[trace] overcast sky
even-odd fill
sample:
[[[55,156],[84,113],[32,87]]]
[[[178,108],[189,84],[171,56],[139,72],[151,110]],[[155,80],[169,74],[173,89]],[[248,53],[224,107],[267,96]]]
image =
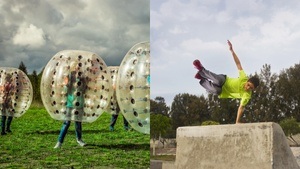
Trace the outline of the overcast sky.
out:
[[[259,73],[263,65],[267,64],[271,65],[271,71],[278,74],[282,70],[290,67],[298,63],[300,59],[300,0],[292,0],[288,1],[280,0],[265,1],[261,0],[151,0],[150,8],[151,56],[151,98],[153,99],[157,96],[161,96],[165,98],[166,102],[170,106],[175,95],[181,93],[186,93],[198,95],[207,94],[194,77],[196,71],[192,64],[193,60],[200,59],[205,68],[217,73],[227,74],[232,77],[238,77],[238,73],[233,59],[226,43],[227,39],[231,40],[236,53],[239,57],[245,72],[249,74]]]
[[[62,50],[71,49],[82,50],[94,52],[101,56],[108,66],[118,66],[129,49],[137,43],[150,40],[150,5],[149,0],[67,0],[6,0],[0,2],[0,67],[18,67],[22,60],[25,64],[30,75],[34,69],[39,73],[41,70],[55,54]]]

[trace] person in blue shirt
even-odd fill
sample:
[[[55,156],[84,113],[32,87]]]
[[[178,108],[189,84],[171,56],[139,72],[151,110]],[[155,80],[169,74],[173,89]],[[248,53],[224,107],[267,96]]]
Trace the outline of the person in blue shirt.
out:
[[[66,112],[66,117],[62,127],[59,134],[58,141],[55,146],[54,149],[59,148],[61,147],[71,122],[72,114],[75,114],[78,119],[75,119],[75,130],[77,143],[81,146],[85,146],[86,144],[82,139],[82,123],[80,118],[83,114],[84,98],[84,93],[86,89],[85,77],[81,77],[83,75],[75,70],[69,74],[69,76],[64,79],[64,83],[66,84],[67,93]]]

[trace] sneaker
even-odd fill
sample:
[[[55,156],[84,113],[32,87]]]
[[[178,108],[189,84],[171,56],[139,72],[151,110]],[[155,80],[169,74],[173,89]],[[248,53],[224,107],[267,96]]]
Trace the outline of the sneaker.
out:
[[[81,140],[77,140],[77,142],[81,147],[82,145],[82,147],[86,145],[86,143]]]
[[[114,131],[114,127],[110,126],[109,125],[109,130],[112,131]]]
[[[5,131],[9,133],[13,132],[9,129],[7,130]]]
[[[1,132],[1,135],[6,135],[8,133],[4,132]]]
[[[200,74],[198,72],[195,76],[195,78],[201,80],[202,78]]]
[[[193,64],[197,70],[198,69],[200,72],[203,68],[203,66],[199,60],[194,60]]]
[[[63,143],[57,142],[54,148],[55,149],[61,148],[62,144]]]

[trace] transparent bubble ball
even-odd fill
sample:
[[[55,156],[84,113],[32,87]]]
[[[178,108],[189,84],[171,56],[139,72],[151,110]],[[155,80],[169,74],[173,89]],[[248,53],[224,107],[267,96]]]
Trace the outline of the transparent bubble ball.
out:
[[[65,50],[59,52],[53,56],[44,69],[41,82],[41,98],[46,109],[52,118],[58,120],[78,121],[85,122],[94,122],[106,110],[109,105],[111,96],[113,94],[113,90],[111,86],[110,73],[105,63],[100,56],[92,52],[76,50]]]
[[[16,68],[6,67],[0,67],[0,115],[3,116],[21,117],[29,108],[32,102],[33,96],[33,92],[32,85],[27,75],[22,71]]]
[[[110,100],[110,105],[108,109],[107,110],[108,113],[115,115],[119,114],[119,110],[117,101],[116,92],[116,83],[118,74],[119,66],[108,66],[108,68],[110,72],[111,81],[111,85],[113,89],[113,93]]]
[[[116,92],[118,103],[120,107],[120,110],[126,119],[130,124],[132,128],[142,133],[150,134],[150,46],[149,42],[142,42],[133,46],[127,53],[123,59],[119,68],[116,86]]]

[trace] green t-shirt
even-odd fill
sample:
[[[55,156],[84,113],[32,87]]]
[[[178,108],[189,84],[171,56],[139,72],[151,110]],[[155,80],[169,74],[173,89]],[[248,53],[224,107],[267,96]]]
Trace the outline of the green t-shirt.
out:
[[[74,99],[75,99],[73,94],[68,94],[67,97],[67,102],[66,107],[71,108],[73,108],[73,103]]]
[[[239,73],[239,77],[237,78],[233,78],[227,77],[225,82],[223,86],[222,87],[222,91],[220,95],[219,94],[219,98],[241,98],[240,105],[245,106],[249,101],[251,97],[252,93],[251,91],[245,91],[244,86],[245,84],[248,80],[248,78],[245,73],[244,70],[240,70]]]
[[[83,80],[78,78],[76,78],[74,83],[73,84],[71,80],[68,82],[68,86],[65,86],[65,90],[67,91],[67,98],[66,107],[70,108],[74,108],[75,105],[77,109],[78,108],[83,108],[84,106],[84,98],[83,94],[85,89],[85,84]],[[70,76],[69,79],[71,79],[72,78]],[[68,87],[70,88],[68,91]],[[77,84],[81,83],[80,84],[80,85]]]

